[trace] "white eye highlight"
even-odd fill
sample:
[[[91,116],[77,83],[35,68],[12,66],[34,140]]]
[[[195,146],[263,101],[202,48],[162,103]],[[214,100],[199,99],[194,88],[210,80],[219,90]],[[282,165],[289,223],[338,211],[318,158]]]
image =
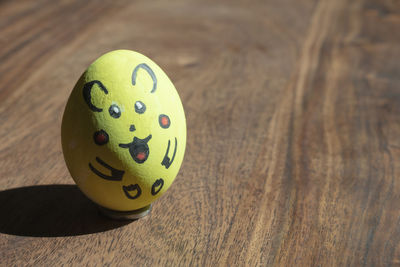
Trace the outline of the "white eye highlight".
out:
[[[114,118],[119,118],[121,115],[121,111],[119,107],[115,104],[112,104],[109,109],[109,113],[111,117],[112,116]]]
[[[136,101],[135,104],[135,112],[139,114],[141,114],[145,112],[146,108],[145,104],[144,103],[140,101]]]

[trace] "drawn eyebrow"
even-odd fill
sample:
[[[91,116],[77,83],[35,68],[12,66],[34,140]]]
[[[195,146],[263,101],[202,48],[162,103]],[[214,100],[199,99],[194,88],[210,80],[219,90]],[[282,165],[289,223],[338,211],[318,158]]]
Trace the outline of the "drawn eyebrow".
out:
[[[111,176],[107,175],[104,174],[99,171],[93,167],[91,163],[89,161],[89,167],[93,173],[104,179],[114,181],[121,181],[123,177],[124,173],[124,171],[116,169],[112,167],[103,161],[98,157],[96,157],[96,161],[103,166],[111,171]]]
[[[153,81],[153,86],[151,92],[152,93],[154,93],[156,91],[157,87],[157,79],[154,73],[150,67],[146,64],[144,63],[140,63],[142,64],[137,65],[133,71],[132,76],[132,84],[135,85],[136,85],[136,81],[137,75],[138,70],[141,68],[147,71],[148,73],[151,77]]]
[[[91,110],[95,112],[101,112],[102,110],[102,109],[95,106],[91,101],[91,91],[94,84],[97,84],[102,91],[106,94],[108,94],[108,90],[106,88],[101,82],[97,80],[93,80],[85,84],[83,88],[83,97],[85,101]]]

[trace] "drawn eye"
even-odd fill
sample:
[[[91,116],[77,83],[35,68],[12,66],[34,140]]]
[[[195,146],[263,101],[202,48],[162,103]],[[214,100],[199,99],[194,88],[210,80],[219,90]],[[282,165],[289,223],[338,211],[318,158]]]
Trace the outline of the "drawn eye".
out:
[[[119,118],[121,115],[121,111],[119,107],[115,104],[112,104],[109,109],[109,113],[111,117],[112,116],[114,118]]]
[[[135,112],[139,114],[141,114],[145,112],[146,108],[145,104],[144,103],[140,101],[136,101],[135,104]]]
[[[159,117],[159,123],[161,127],[165,129],[169,128],[171,121],[170,123],[170,118],[166,115],[165,114],[161,114]]]
[[[94,142],[98,145],[103,145],[107,143],[108,143],[109,139],[108,133],[103,130],[101,130],[96,132],[95,132],[93,136],[94,140]]]

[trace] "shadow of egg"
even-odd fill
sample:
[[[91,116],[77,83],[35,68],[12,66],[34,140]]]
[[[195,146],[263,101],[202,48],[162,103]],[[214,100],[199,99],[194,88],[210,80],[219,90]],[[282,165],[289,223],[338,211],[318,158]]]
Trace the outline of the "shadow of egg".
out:
[[[76,185],[41,185],[37,186],[33,186],[17,188],[6,190],[0,192],[0,233],[22,236],[51,237],[81,235],[102,232],[124,226],[133,221],[117,221],[106,218],[100,214],[97,206],[82,194]]]

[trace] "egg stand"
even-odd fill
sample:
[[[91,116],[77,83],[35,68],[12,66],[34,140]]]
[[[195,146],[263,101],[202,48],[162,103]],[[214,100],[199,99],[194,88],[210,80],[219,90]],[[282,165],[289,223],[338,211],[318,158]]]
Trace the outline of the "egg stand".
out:
[[[112,219],[119,220],[136,220],[141,218],[147,215],[151,212],[152,208],[152,204],[149,205],[144,207],[136,210],[128,211],[117,211],[108,209],[101,206],[98,206],[101,213],[105,216]]]

